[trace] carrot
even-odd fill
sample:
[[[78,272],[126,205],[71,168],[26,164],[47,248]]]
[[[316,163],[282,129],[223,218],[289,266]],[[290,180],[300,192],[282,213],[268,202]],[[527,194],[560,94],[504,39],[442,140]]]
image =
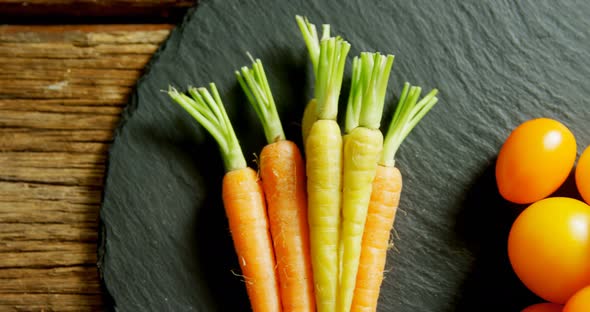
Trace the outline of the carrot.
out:
[[[417,101],[421,92],[421,87],[415,87],[405,83],[397,107],[385,138],[381,156],[373,183],[366,222],[362,240],[360,260],[351,311],[358,312],[376,311],[386,262],[386,256],[390,238],[390,233],[393,226],[402,188],[402,176],[395,164],[395,155],[400,145],[414,127],[437,102],[436,95],[439,91],[434,89],[421,100]]]
[[[338,102],[347,54],[350,49],[350,44],[341,38],[328,37],[320,40],[316,62],[317,66],[314,91],[316,102],[315,119],[305,140],[306,167],[308,200],[308,219],[310,234],[311,257],[315,292],[318,311],[334,312],[336,308],[339,272],[339,259],[338,254],[340,230],[340,215],[342,178],[341,174],[342,154],[342,138],[340,128],[336,120],[338,111]],[[308,40],[306,32],[302,32],[309,47],[312,40]],[[311,28],[309,22],[305,21],[306,27]],[[314,58],[312,54],[312,64]]]
[[[383,144],[383,136],[380,129],[380,125],[388,81],[394,58],[393,55],[384,56],[377,53],[362,52],[360,58],[355,57],[353,61],[353,75],[345,122],[345,135],[343,141],[343,180],[342,203],[341,265],[342,271],[338,299],[337,311],[346,312],[350,311],[352,302],[361,252],[361,245],[372,187],[378,161],[381,155]]]
[[[305,168],[301,153],[297,145],[292,141],[286,139],[276,107],[261,61],[256,59],[251,68],[243,67],[236,74],[238,80],[249,101],[254,108],[262,123],[268,144],[264,146],[260,154],[259,163],[260,174],[267,203],[271,235],[276,259],[280,293],[283,311],[315,311],[315,300],[313,292],[313,281],[309,247],[309,233],[307,223],[307,202]]]
[[[313,99],[309,101],[304,110],[302,121],[302,135],[303,141],[304,143],[309,135],[309,132],[313,123],[317,120],[316,111],[317,104],[316,99]]]
[[[386,255],[389,244],[390,234],[396,214],[402,187],[402,179],[400,171],[395,167],[383,166],[379,165],[377,168],[366,221],[361,250],[361,254],[354,293],[351,311],[360,312],[376,311],[377,303],[384,272],[386,260]]]
[[[239,261],[242,273],[246,282],[247,291],[253,311],[281,311],[281,305],[279,295],[278,285],[275,269],[275,260],[270,236],[263,191],[256,172],[248,167],[228,172],[224,177],[222,191],[223,201],[228,218],[230,229]]]
[[[189,88],[190,97],[171,87],[168,92],[169,96],[180,105],[202,125],[215,139],[219,146],[226,170],[222,183],[222,198],[232,238],[242,273],[246,283],[246,287],[252,310],[256,312],[274,312],[281,311],[281,306],[275,267],[275,259],[270,235],[263,190],[256,172],[247,165],[237,138],[220,98],[214,83],[210,83],[211,93],[205,88]]]

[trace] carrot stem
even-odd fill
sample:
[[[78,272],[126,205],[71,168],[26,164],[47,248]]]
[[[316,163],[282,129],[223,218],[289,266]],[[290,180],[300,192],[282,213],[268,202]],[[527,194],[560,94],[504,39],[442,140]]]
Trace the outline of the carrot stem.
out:
[[[320,40],[317,33],[316,26],[310,23],[308,19],[304,17],[297,15],[296,20],[308,49],[314,72],[317,76],[318,68],[318,62],[320,54]],[[326,39],[330,37],[330,25],[325,23],[322,27],[322,35],[321,39]]]
[[[412,86],[406,82],[404,85],[397,107],[384,140],[384,146],[380,164],[387,166],[395,166],[395,156],[398,149],[401,144],[411,131],[418,123],[432,108],[438,101],[437,95],[438,89],[433,89],[423,98],[419,102],[418,100],[422,91],[420,87]]]
[[[252,68],[242,67],[240,71],[235,72],[238,81],[252,106],[253,106],[263,126],[266,138],[268,143],[271,143],[286,139],[283,129],[276,107],[275,102],[266,77],[262,63],[258,58],[252,63]]]
[[[213,95],[205,88],[189,88],[190,97],[178,91],[173,87],[169,87],[168,93],[171,98],[182,107],[205,128],[207,129],[217,142],[220,148],[226,171],[230,171],[245,168],[247,165],[240,146],[216,87],[214,83],[210,83],[210,88]]]
[[[296,20],[300,29],[308,50],[314,73],[316,79],[315,84],[315,97],[306,105],[302,121],[302,136],[304,144],[307,140],[312,125],[322,116],[335,120],[337,112],[333,104],[335,97],[336,103],[339,96],[345,61],[350,45],[338,37],[334,38],[330,37],[330,25],[326,24],[322,25],[322,35],[321,40],[318,36],[315,25],[311,24],[307,18],[297,15]],[[320,98],[323,103],[330,98],[332,105],[328,106],[329,111],[323,111],[325,105],[317,105]],[[336,59],[336,62],[329,63],[326,61]],[[322,43],[326,41],[323,48]],[[339,56],[342,60],[337,60]]]
[[[348,102],[346,107],[345,124],[345,132],[348,133],[353,129],[357,127],[359,123],[362,99],[362,92],[364,84],[366,79],[361,79],[365,77],[365,75],[361,75],[362,66],[358,66],[360,61],[359,57],[354,57],[352,64],[352,73],[350,93],[348,98]]]
[[[379,53],[362,52],[360,58],[356,57],[353,60],[353,74],[345,122],[345,132],[348,133],[355,128],[360,126],[372,129],[379,129],[383,110],[385,96],[390,73],[393,65],[394,57],[393,55],[384,56]]]
[[[317,115],[318,119],[332,120],[336,120],[338,109],[338,101],[340,93],[346,60],[346,57],[350,49],[350,44],[341,38],[336,38],[332,37],[327,39],[323,39],[320,44],[320,54],[315,87],[315,97],[317,100]]]
[[[318,37],[316,29],[307,19],[296,15],[296,19],[309,52],[315,75],[315,97],[317,101],[316,112],[317,119],[324,119],[335,120],[337,115],[338,105],[338,100],[340,93],[346,60],[346,57],[350,49],[350,44],[340,37],[330,37],[330,25],[323,25],[323,32],[321,40]]]

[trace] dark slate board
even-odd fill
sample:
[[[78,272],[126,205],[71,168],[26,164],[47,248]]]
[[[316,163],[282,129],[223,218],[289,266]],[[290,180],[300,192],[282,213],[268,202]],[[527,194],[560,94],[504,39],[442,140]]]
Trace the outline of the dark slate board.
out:
[[[440,101],[402,145],[397,162],[405,178],[400,210],[396,223],[395,248],[389,253],[387,274],[380,299],[380,311],[515,311],[540,300],[526,290],[512,273],[506,255],[506,240],[511,222],[523,207],[507,204],[496,192],[493,169],[495,158],[503,140],[515,126],[528,119],[541,116],[555,118],[569,126],[578,139],[578,153],[590,142],[590,84],[586,81],[590,76],[590,1],[571,1],[567,6],[555,1],[378,1],[371,3],[362,0],[348,1],[219,1],[205,1],[191,11],[154,57],[130,101],[110,150],[101,217],[101,242],[99,248],[99,269],[110,306],[117,311],[248,311],[248,301],[239,274],[220,198],[220,185],[223,169],[216,145],[212,138],[162,92],[171,84],[184,90],[189,85],[201,86],[216,81],[251,166],[265,139],[254,113],[241,94],[232,72],[249,61],[245,51],[263,59],[288,137],[301,144],[299,123],[304,105],[312,94],[312,77],[307,53],[293,15],[307,15],[313,23],[330,23],[334,33],[340,34],[352,43],[351,57],[365,50],[396,54],[384,116],[390,116],[404,81],[441,90]],[[571,177],[559,194],[578,197]],[[344,95],[348,88],[350,70],[347,66]]]

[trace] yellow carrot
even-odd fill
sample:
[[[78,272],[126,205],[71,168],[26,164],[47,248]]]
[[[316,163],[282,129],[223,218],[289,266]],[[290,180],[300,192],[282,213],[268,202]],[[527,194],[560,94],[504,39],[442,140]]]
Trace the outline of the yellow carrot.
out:
[[[341,266],[342,270],[338,298],[337,312],[350,312],[353,297],[361,250],[361,245],[372,187],[377,165],[383,146],[383,136],[379,128],[382,115],[385,95],[389,77],[394,58],[392,55],[384,56],[377,53],[370,53],[365,52],[353,60],[353,74],[351,88],[347,107],[343,153],[342,227],[341,239],[342,249]]]
[[[313,124],[317,119],[316,112],[316,101],[317,100],[313,99],[308,102],[308,103],[305,108],[303,115],[302,122],[302,135],[303,141],[304,143],[309,135],[309,131],[310,131]]]
[[[308,200],[308,218],[310,230],[310,240],[313,276],[315,285],[316,303],[319,312],[334,312],[336,308],[339,271],[339,259],[338,255],[340,224],[341,183],[342,141],[340,128],[337,122],[338,102],[345,65],[346,57],[350,49],[350,44],[341,38],[324,38],[318,43],[311,39],[306,32],[302,31],[305,40],[309,48],[316,76],[314,92],[316,101],[315,119],[305,140],[306,165]],[[301,19],[306,29],[313,28],[306,19],[296,17],[301,27]],[[309,47],[316,44],[320,47],[317,50]]]

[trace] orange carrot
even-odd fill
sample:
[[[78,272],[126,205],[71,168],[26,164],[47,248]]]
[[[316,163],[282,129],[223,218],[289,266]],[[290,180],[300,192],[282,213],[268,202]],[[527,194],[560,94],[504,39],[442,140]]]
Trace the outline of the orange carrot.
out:
[[[230,230],[242,273],[245,279],[248,294],[253,311],[277,312],[281,310],[275,270],[275,261],[270,236],[263,190],[256,172],[249,167],[227,172],[223,179],[222,196]]]
[[[309,236],[307,222],[307,202],[305,168],[301,152],[295,143],[285,138],[280,119],[276,107],[261,61],[255,60],[251,68],[243,67],[236,75],[249,101],[257,113],[262,124],[268,144],[262,149],[259,160],[259,168],[268,208],[269,221],[274,250],[277,261],[277,270],[283,311],[304,312],[315,311],[315,303],[310,255]]]
[[[352,311],[375,311],[379,295],[379,289],[381,285],[386,261],[386,255],[390,238],[390,232],[393,226],[402,188],[402,177],[400,171],[395,167],[382,166],[377,166],[376,175],[373,183],[371,197],[363,236],[359,266],[352,306]]]
[[[215,139],[219,146],[226,170],[222,184],[222,199],[242,274],[245,280],[247,292],[253,312],[280,312],[281,308],[276,271],[276,263],[270,235],[266,206],[262,185],[255,171],[247,165],[238,140],[214,84],[211,84],[212,95],[204,88],[189,88],[190,97],[171,88],[168,93],[172,99],[180,105],[202,125]]]
[[[283,140],[264,147],[260,155],[260,173],[267,200],[271,232],[277,262],[282,304],[284,311],[315,311],[315,299],[313,291],[313,282],[310,258],[309,236],[307,222],[307,202],[305,178],[305,166],[299,149],[296,144],[291,141]]]
[[[384,144],[380,162],[377,167],[375,179],[373,181],[372,190],[362,242],[360,261],[356,281],[351,312],[371,312],[376,311],[386,262],[386,256],[390,238],[390,232],[393,226],[402,188],[402,176],[399,170],[395,166],[395,155],[400,145],[414,127],[435,104],[438,100],[435,96],[439,90],[434,89],[426,96],[418,102],[421,91],[421,87],[411,87],[407,82],[404,87],[397,107],[388,131],[384,139]]]

